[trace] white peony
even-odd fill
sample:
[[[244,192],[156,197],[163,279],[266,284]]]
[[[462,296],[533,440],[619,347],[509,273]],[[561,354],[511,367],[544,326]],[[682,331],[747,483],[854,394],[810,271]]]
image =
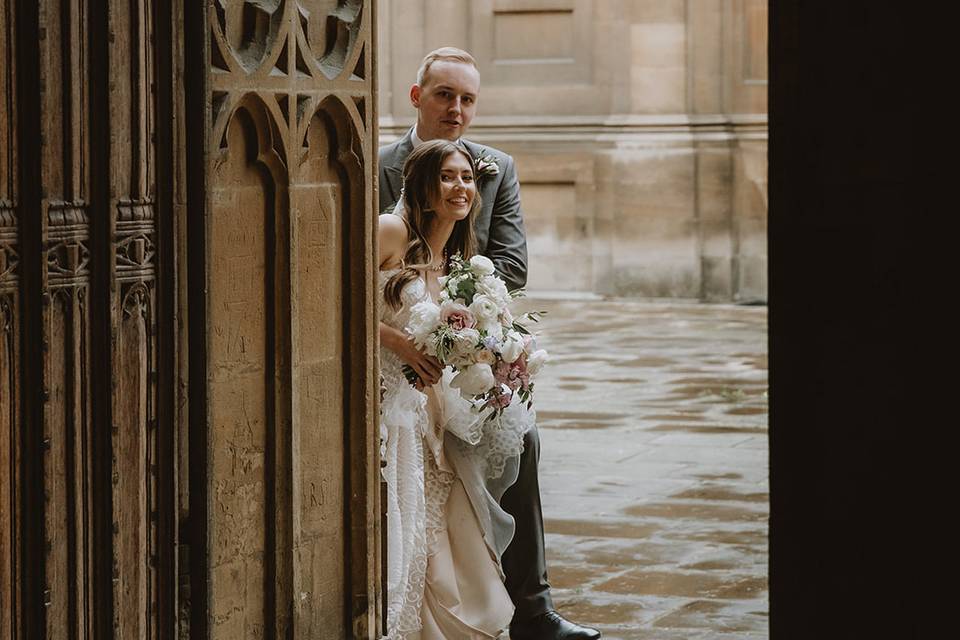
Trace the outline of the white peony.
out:
[[[498,320],[495,318],[490,320],[484,321],[478,325],[480,329],[485,330],[488,336],[493,337],[498,343],[503,337],[503,327]]]
[[[473,315],[481,324],[485,324],[497,318],[500,312],[500,307],[495,299],[487,295],[480,294],[475,296],[472,304],[470,305],[469,310]]]
[[[494,273],[494,266],[491,260],[485,256],[481,255],[476,255],[470,258],[470,263],[471,269],[477,276],[486,276]]]
[[[436,354],[429,336],[438,326],[440,322],[440,307],[431,301],[424,300],[411,307],[411,314],[406,330],[413,336],[415,344],[419,347],[426,347],[431,356]]]
[[[460,389],[462,393],[470,396],[482,394],[491,389],[495,383],[495,379],[491,367],[487,364],[479,363],[470,366],[455,375],[450,384],[451,387]]]
[[[501,358],[508,363],[514,363],[523,352],[524,343],[521,335],[514,331],[510,331],[505,335],[501,350]]]
[[[527,362],[527,370],[530,376],[536,376],[542,368],[542,367],[549,359],[547,351],[542,349],[539,349],[529,356]]]
[[[509,292],[503,280],[498,277],[492,275],[483,277],[478,280],[476,288],[478,293],[488,296],[498,301],[501,306],[506,306],[510,300]]]

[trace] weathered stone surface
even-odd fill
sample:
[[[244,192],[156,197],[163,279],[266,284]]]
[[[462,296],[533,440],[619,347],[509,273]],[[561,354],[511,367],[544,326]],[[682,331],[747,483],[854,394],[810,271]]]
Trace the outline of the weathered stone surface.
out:
[[[535,385],[542,449],[540,476],[548,556],[548,571],[558,609],[573,620],[601,628],[606,639],[767,639],[767,530],[768,504],[766,308],[760,307],[596,300],[528,299],[524,307],[549,311],[538,326],[540,344],[551,352],[551,360]]]
[[[380,127],[382,144],[399,137],[416,119],[407,94],[423,55],[437,46],[454,45],[473,52],[482,77],[478,113],[467,136],[503,149],[516,157],[529,238],[531,290],[590,292],[623,296],[687,298],[718,302],[766,300],[766,0],[647,0],[627,3],[568,1],[428,2],[379,0],[386,19],[380,21]]]

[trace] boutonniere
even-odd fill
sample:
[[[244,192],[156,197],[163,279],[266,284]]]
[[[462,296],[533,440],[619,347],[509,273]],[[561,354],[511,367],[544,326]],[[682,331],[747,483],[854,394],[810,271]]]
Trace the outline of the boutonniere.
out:
[[[478,158],[476,162],[477,180],[481,179],[499,174],[500,168],[493,154],[488,154]]]

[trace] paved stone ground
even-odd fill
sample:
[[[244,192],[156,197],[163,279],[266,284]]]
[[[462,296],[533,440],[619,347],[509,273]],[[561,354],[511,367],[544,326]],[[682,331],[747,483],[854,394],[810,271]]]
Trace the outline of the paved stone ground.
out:
[[[542,443],[541,482],[549,572],[557,608],[570,619],[598,626],[608,640],[767,639],[767,529],[768,505],[766,308],[682,303],[529,299],[522,306],[549,311],[537,329],[552,358],[537,382],[537,404]]]

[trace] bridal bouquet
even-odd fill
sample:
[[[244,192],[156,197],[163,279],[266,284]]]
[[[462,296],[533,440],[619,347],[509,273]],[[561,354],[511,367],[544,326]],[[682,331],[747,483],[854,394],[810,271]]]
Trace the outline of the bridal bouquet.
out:
[[[536,322],[544,312],[529,312],[515,318],[510,311],[510,302],[524,293],[520,290],[509,292],[503,280],[494,274],[494,264],[484,256],[474,256],[468,262],[456,254],[450,258],[449,274],[438,279],[442,288],[439,298],[439,305],[430,300],[420,302],[412,308],[408,329],[416,345],[455,371],[451,384],[479,410],[492,409],[495,417],[510,405],[515,396],[530,407],[532,403],[533,380],[547,359],[547,351],[537,348],[535,338],[525,326],[525,322]],[[407,365],[403,371],[412,384],[416,382],[417,374]]]

